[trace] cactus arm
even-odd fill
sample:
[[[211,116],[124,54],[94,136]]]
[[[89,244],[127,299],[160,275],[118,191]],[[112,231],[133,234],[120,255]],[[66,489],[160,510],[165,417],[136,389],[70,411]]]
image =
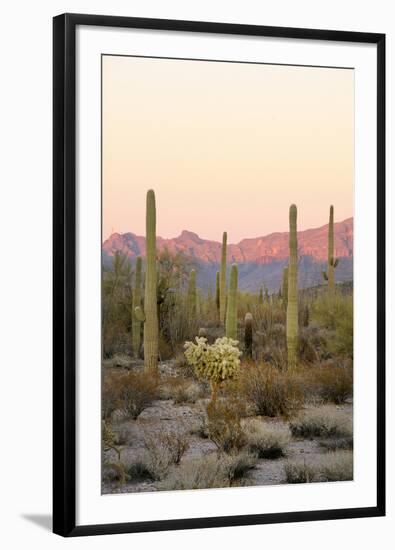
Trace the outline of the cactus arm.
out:
[[[134,315],[136,319],[139,323],[145,322],[146,320],[145,314],[140,306],[136,306],[134,310]]]

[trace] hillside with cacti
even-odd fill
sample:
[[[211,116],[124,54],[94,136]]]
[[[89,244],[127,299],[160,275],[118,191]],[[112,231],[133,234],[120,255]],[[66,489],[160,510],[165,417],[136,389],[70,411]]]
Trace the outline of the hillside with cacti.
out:
[[[148,190],[145,203],[146,231],[144,239],[123,235],[103,244],[102,303],[102,429],[103,450],[102,493],[113,493],[316,482],[345,481],[353,479],[353,293],[352,276],[342,278],[346,269],[352,274],[352,220],[336,223],[334,205],[328,205],[328,223],[317,230],[297,232],[301,221],[297,205],[291,204],[288,211],[289,232],[274,236],[258,239],[246,239],[237,245],[229,244],[225,227],[220,241],[207,243],[193,234],[184,235],[187,246],[161,239],[156,235],[157,219],[161,215],[154,190]],[[252,284],[247,284],[251,263],[261,270]],[[277,276],[271,277],[262,269],[275,266]],[[202,259],[202,248],[212,260]]]

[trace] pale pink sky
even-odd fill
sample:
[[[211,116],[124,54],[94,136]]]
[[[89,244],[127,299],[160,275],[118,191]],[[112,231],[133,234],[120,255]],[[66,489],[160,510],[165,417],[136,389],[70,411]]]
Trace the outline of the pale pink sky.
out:
[[[157,234],[163,237],[176,237],[184,229],[196,232],[203,238],[221,240],[223,230],[228,231],[228,242],[235,243],[243,239],[288,229],[288,210],[291,203],[298,204],[298,229],[324,225],[328,220],[329,205],[334,204],[336,222],[353,215],[353,164],[354,74],[352,70],[138,58],[104,56],[103,61],[103,237],[107,238],[112,231],[145,234],[145,196],[148,189],[155,189],[157,206]]]

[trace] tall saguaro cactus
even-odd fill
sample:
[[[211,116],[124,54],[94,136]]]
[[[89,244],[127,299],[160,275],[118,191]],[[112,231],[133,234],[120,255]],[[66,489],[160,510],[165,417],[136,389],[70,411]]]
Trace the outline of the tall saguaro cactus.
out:
[[[188,314],[191,320],[196,317],[197,309],[197,303],[196,280],[196,272],[193,268],[190,273],[188,284],[187,305]]]
[[[146,200],[146,265],[145,286],[144,313],[140,307],[136,307],[135,312],[138,319],[144,322],[144,365],[147,370],[156,370],[158,365],[158,323],[157,300],[157,279],[156,256],[156,214],[155,195],[153,190],[148,190]]]
[[[223,235],[221,255],[220,278],[220,323],[222,326],[225,322],[226,310],[226,273],[227,251],[227,232],[224,232]]]
[[[218,270],[216,273],[216,284],[215,299],[215,303],[217,314],[217,320],[219,320],[220,310],[220,274]]]
[[[232,264],[230,274],[230,278],[228,300],[226,316],[226,337],[237,340],[237,301],[238,279],[238,268],[236,264]]]
[[[135,284],[133,292],[132,313],[132,345],[134,359],[139,357],[141,342],[141,322],[135,312],[136,308],[141,308],[142,290],[142,259],[139,255],[136,260],[135,275]]]
[[[253,317],[251,313],[247,312],[245,316],[245,326],[244,343],[244,347],[245,355],[250,358],[252,357],[253,334],[253,326],[252,328]]]
[[[323,273],[324,279],[328,281],[328,289],[330,293],[334,293],[335,287],[335,268],[337,267],[339,260],[334,258],[334,208],[332,204],[330,207],[329,225],[328,228],[328,262],[327,271]]]
[[[297,209],[294,204],[290,206],[289,215],[289,256],[288,279],[288,293],[287,316],[287,340],[288,362],[288,368],[291,370],[296,368],[297,360],[298,321],[298,301],[297,264],[298,260],[297,249]]]

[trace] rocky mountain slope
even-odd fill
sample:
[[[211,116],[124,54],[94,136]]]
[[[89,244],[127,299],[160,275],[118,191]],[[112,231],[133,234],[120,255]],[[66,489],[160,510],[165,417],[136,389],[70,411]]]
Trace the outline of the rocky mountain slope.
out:
[[[282,269],[288,260],[288,232],[277,232],[266,236],[244,239],[238,243],[228,245],[228,263],[237,262],[239,266],[239,286],[241,290],[257,291],[264,283],[272,291],[277,291],[281,282]],[[202,239],[195,233],[185,230],[177,237],[169,239],[157,238],[157,246],[159,250],[167,249],[173,254],[180,252],[192,258],[197,267],[197,285],[204,290],[215,285],[215,274],[218,269],[221,252],[221,242]],[[322,283],[322,272],[327,260],[327,246],[328,224],[321,227],[298,232],[299,272],[299,284],[301,288]],[[334,238],[335,257],[340,259],[336,272],[337,282],[352,280],[353,236],[353,217],[334,224]],[[103,264],[109,266],[116,251],[120,251],[133,261],[138,255],[145,256],[145,238],[131,233],[114,233],[103,243],[102,250]]]

